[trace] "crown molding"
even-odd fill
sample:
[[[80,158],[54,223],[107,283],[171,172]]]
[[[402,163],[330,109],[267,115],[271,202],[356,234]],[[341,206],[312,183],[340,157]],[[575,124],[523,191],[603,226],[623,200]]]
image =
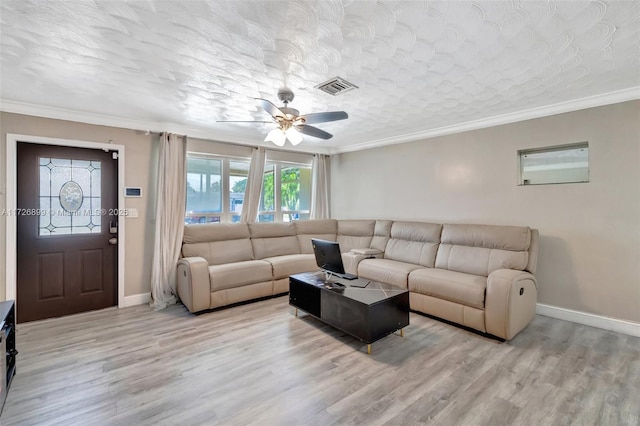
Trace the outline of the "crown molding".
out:
[[[507,124],[590,108],[640,99],[640,86],[554,104],[448,126],[363,142],[344,146],[324,147],[317,146],[313,147],[299,146],[293,150],[305,153],[338,154],[421,140]],[[253,146],[264,146],[271,149],[278,149],[272,145],[261,140],[242,136],[237,133],[197,127],[191,127],[174,123],[135,120],[113,116],[82,112],[73,110],[25,103],[0,98],[0,111],[34,116],[143,131],[160,132],[164,131],[188,135],[190,137]]]
[[[169,122],[161,122],[138,120],[66,109],[20,102],[6,99],[0,99],[0,111],[5,112],[60,120],[127,129],[144,132],[168,132],[186,135],[189,137],[255,147],[262,146],[274,150],[279,150],[276,146],[262,140],[244,136],[237,133],[192,126],[187,126]],[[292,149],[297,152],[315,154],[330,154],[329,147],[311,147],[299,146]],[[291,146],[287,150],[292,151]]]
[[[399,144],[459,133],[507,124],[554,115],[617,103],[640,99],[640,86],[630,88],[554,104],[486,118],[433,129],[385,138],[339,147],[332,147],[330,154],[336,154],[350,152],[390,145]]]

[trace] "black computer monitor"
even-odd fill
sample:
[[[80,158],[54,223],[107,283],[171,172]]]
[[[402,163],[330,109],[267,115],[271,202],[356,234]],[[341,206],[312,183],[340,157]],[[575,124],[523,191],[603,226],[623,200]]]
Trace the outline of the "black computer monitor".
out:
[[[345,274],[344,267],[340,250],[339,243],[330,241],[312,238],[311,240],[316,260],[317,265],[320,269],[341,275]]]

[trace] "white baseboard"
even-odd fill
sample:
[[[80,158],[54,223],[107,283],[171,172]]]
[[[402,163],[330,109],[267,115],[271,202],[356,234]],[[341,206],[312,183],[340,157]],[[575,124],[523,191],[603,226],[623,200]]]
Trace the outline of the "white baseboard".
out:
[[[536,313],[545,316],[603,329],[613,331],[632,336],[640,337],[640,323],[622,320],[563,308],[538,303],[536,307]]]
[[[572,322],[580,324],[612,331],[636,337],[640,337],[640,323],[622,320],[559,307],[538,303],[536,306],[536,313],[540,315]],[[136,294],[138,295],[125,296],[123,308],[136,305],[147,304],[151,301],[151,293]]]
[[[123,307],[127,307],[144,304],[148,304],[150,302],[151,298],[151,294],[149,293],[141,293],[143,294],[138,294],[124,297],[124,302]]]

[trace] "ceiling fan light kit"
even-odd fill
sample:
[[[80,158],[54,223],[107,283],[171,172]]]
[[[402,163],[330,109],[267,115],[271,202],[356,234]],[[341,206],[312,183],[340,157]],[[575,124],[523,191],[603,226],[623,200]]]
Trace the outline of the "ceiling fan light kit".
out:
[[[302,142],[303,138],[301,134],[294,128],[290,127],[291,128],[287,129],[285,133],[287,138],[291,143],[294,147],[295,146]]]
[[[286,136],[284,132],[279,128],[278,128],[271,130],[267,135],[264,141],[272,142],[276,145],[280,147],[284,146],[286,141]]]
[[[284,105],[281,109],[266,99],[256,98],[259,106],[272,116],[273,121],[279,126],[271,131],[266,135],[264,141],[271,142],[280,147],[284,146],[288,139],[294,147],[303,141],[302,134],[323,139],[330,139],[333,135],[313,126],[308,125],[307,123],[320,123],[348,119],[348,114],[343,111],[324,112],[301,115],[297,109],[291,108],[287,105],[294,99],[294,94],[290,89],[285,88],[278,90],[278,97]],[[261,123],[264,121],[252,121],[257,123]]]

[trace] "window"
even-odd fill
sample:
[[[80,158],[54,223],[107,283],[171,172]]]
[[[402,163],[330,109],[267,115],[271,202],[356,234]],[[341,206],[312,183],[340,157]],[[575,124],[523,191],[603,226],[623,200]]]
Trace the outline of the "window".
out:
[[[240,222],[250,163],[249,158],[218,156],[203,154],[187,154],[187,180],[186,223]],[[258,222],[288,222],[301,219],[309,219],[311,199],[311,165],[276,158],[266,161],[263,179],[263,185]]]
[[[520,168],[520,185],[531,185],[561,183],[589,182],[589,159],[588,142],[576,144],[518,151],[519,164]]]
[[[306,165],[272,162],[266,162],[265,167],[262,192],[258,222],[289,222],[293,220],[309,219],[311,199],[311,167]]]
[[[188,155],[187,160],[187,197],[185,223],[238,222],[243,203],[247,177],[250,164],[248,160],[206,156]]]
[[[38,236],[70,234],[101,233],[101,162],[70,159],[52,158],[39,158],[39,166],[40,192],[39,196],[40,206],[38,212],[40,216]]]
[[[239,222],[243,204],[250,162],[246,161],[229,161],[229,185],[230,189],[229,194],[229,207],[231,222]]]

